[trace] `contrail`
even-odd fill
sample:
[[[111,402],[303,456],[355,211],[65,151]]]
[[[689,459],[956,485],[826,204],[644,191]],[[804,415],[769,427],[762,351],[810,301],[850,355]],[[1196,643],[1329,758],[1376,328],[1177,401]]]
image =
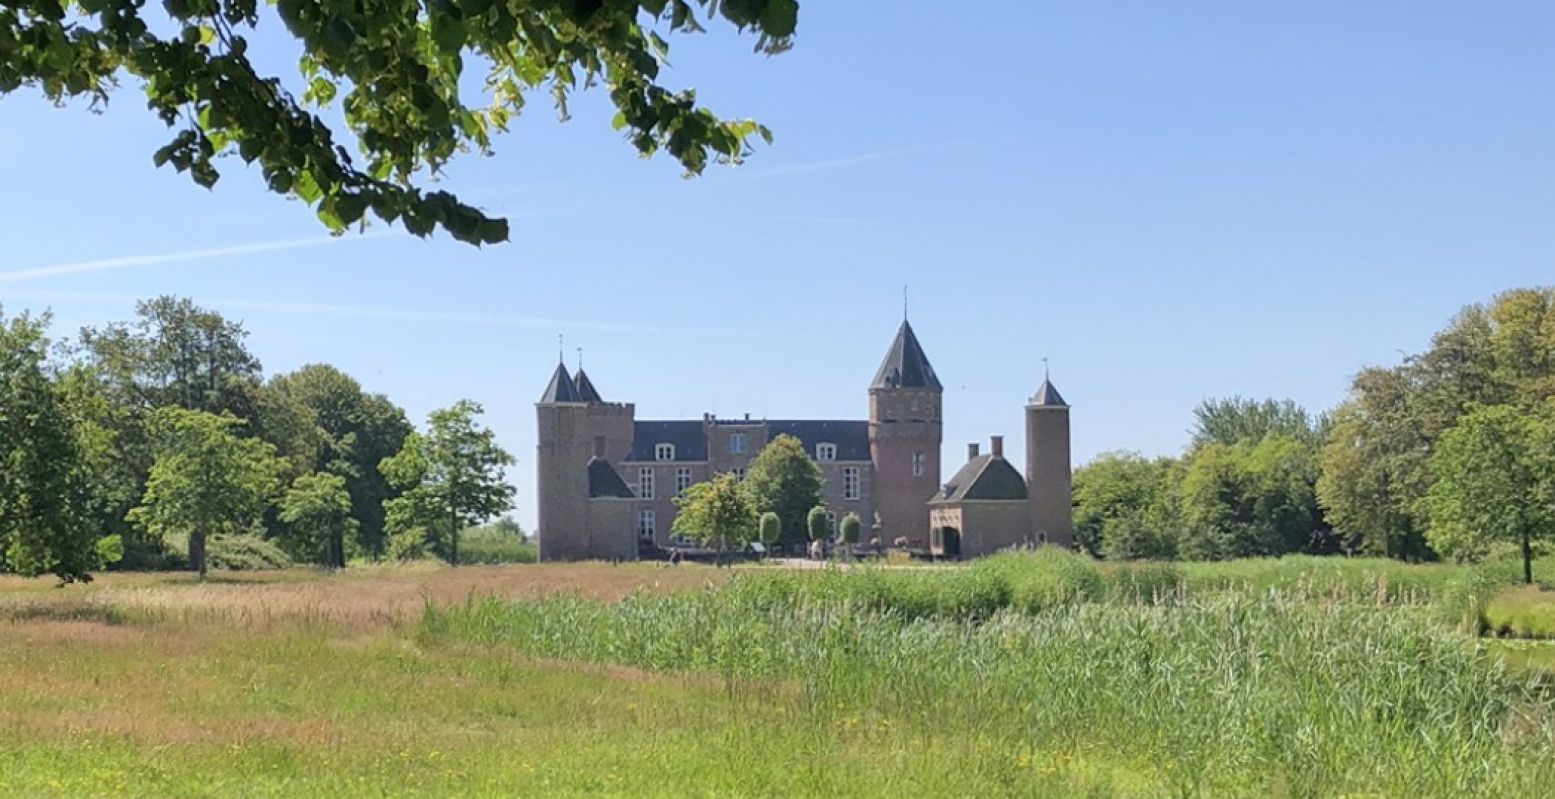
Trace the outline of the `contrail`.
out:
[[[664,332],[697,333],[718,332],[704,329],[673,328],[503,314],[485,314],[286,301],[278,301],[215,297],[193,297],[197,303],[218,309],[337,319],[360,319],[477,326],[591,330],[601,332],[653,333]],[[132,303],[145,297],[137,295],[114,293],[24,289],[7,293],[7,297],[58,302],[107,303]]]
[[[82,261],[0,272],[0,283],[12,283],[55,276],[114,270],[161,264],[182,262],[320,246],[332,243],[382,237],[390,232],[384,231],[346,237],[320,237],[245,244],[216,248]]]

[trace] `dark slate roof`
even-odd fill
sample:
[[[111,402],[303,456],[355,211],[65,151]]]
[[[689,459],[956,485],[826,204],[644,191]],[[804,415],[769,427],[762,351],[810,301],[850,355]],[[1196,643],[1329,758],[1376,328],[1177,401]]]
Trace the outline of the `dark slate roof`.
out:
[[[867,421],[837,420],[780,420],[766,422],[768,440],[784,434],[794,436],[800,440],[806,453],[814,459],[816,443],[834,443],[837,447],[836,460],[841,461],[871,461]]]
[[[1030,399],[1030,406],[1036,406],[1068,407],[1067,403],[1049,380],[1045,379],[1037,391]]]
[[[634,494],[616,470],[603,458],[595,456],[587,464],[590,498],[635,498]]]
[[[1026,500],[1027,492],[1024,480],[1020,474],[1005,458],[987,454],[983,454],[969,460],[930,501],[935,502],[956,502],[964,500]]]
[[[625,461],[655,461],[655,446],[660,443],[669,443],[675,446],[675,461],[704,461],[708,460],[707,439],[704,422],[699,420],[649,421],[634,421],[634,427],[632,447]]]
[[[542,397],[539,401],[541,404],[577,402],[583,401],[578,394],[573,379],[566,369],[564,364],[559,363]]]
[[[870,388],[924,388],[939,391],[942,387],[909,323],[904,320],[893,342],[872,383]]]
[[[594,403],[604,402],[602,398],[590,379],[581,367],[573,379],[575,389],[580,401]]]

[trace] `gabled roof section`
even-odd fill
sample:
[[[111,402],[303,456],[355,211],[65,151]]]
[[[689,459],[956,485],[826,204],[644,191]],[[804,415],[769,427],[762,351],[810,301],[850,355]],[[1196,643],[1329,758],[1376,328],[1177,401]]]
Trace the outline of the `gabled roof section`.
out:
[[[1028,498],[1024,478],[1005,458],[988,454],[983,454],[969,460],[942,488],[930,501],[934,503],[955,502],[966,500],[1002,500],[1023,501]]]
[[[563,364],[559,363],[539,403],[540,404],[569,403],[582,402],[573,379]]]
[[[582,402],[595,403],[603,402],[602,397],[584,371],[581,366],[573,379],[576,393]]]
[[[860,420],[776,420],[766,422],[768,441],[784,433],[799,439],[807,455],[814,459],[816,455],[816,445],[820,443],[831,443],[837,446],[836,461],[871,461],[868,434],[868,422]]]
[[[634,494],[619,474],[608,461],[595,455],[587,464],[587,469],[590,498],[636,498]]]
[[[1029,406],[1061,407],[1068,407],[1067,403],[1050,381],[1045,378],[1035,394],[1030,398]]]
[[[904,319],[889,350],[872,383],[870,388],[917,388],[941,391],[942,387],[909,323]]]

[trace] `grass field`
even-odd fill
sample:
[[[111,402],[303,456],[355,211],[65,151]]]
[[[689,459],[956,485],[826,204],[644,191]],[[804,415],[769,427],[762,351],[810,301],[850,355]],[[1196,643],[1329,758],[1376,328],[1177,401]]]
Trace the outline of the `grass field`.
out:
[[[1085,575],[1032,576],[1014,562],[969,569],[797,573],[768,569],[732,572],[699,567],[577,565],[361,568],[333,576],[302,570],[226,577],[201,586],[184,575],[108,575],[87,587],[0,578],[0,796],[563,796],[982,795],[1087,796],[1533,796],[1555,783],[1555,713],[1537,675],[1555,661],[1539,644],[1474,641],[1440,619],[1429,598],[1450,593],[1444,571],[1373,574],[1364,563],[1327,576],[1292,561],[1279,576],[1266,564],[1247,565],[1247,584],[1216,574]],[[1521,614],[1536,598],[1524,590],[1515,600]]]

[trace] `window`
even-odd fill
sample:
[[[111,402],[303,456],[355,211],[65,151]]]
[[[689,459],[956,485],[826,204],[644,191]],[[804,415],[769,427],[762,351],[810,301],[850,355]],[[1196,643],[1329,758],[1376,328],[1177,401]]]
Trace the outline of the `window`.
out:
[[[828,511],[826,514],[828,534],[832,537],[835,537],[837,530],[837,516],[835,512]]]
[[[660,461],[672,461],[675,457],[675,446],[670,443],[658,443],[655,448],[655,460]]]
[[[746,468],[742,467],[736,467],[732,472],[737,483],[743,483],[746,477]]]
[[[690,467],[678,467],[676,471],[675,484],[677,496],[683,494],[692,484],[692,472]]]
[[[747,438],[746,433],[741,432],[731,434],[729,441],[729,451],[733,454],[743,454],[746,452]]]
[[[925,455],[921,452],[915,452],[912,456],[912,475],[915,477],[922,477],[925,467]]]
[[[651,543],[654,541],[656,535],[655,518],[655,512],[652,510],[640,510],[638,518],[638,537],[640,542]]]
[[[860,491],[860,472],[859,467],[850,466],[843,469],[843,498],[846,500],[855,500],[859,499]]]
[[[836,460],[836,445],[832,443],[820,443],[816,445],[816,459],[819,461],[832,461]]]
[[[640,499],[650,500],[654,499],[654,474],[652,469],[648,467],[642,467],[639,471],[639,482],[638,495]]]

